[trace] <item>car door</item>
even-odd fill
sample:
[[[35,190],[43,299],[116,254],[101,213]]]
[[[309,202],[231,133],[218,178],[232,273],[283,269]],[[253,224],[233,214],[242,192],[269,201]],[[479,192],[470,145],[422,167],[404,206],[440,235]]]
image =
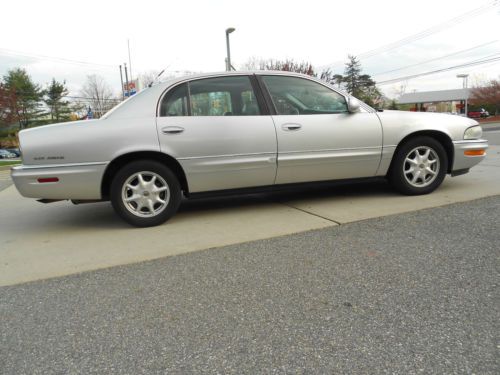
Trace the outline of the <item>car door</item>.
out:
[[[382,128],[377,114],[365,110],[355,113],[349,113],[346,100],[344,96],[318,82],[304,78],[280,75],[265,75],[260,77],[260,81],[273,105],[276,113],[272,116],[276,127],[278,144],[278,167],[276,184],[342,179],[374,176],[380,163],[382,150]]]
[[[161,150],[177,159],[186,173],[190,192],[197,192],[269,185],[274,183],[276,172],[277,145],[275,128],[271,117],[263,112],[263,105],[257,98],[252,81],[248,75],[235,75],[193,80],[176,86],[168,90],[161,100],[157,120],[157,126]]]

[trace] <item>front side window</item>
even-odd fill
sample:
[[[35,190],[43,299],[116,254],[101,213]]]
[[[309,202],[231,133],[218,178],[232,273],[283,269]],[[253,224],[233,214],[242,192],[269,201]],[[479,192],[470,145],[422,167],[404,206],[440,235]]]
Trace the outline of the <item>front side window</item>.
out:
[[[344,96],[316,82],[301,78],[296,77],[276,76],[264,76],[263,80],[270,94],[278,115],[303,115],[322,114],[341,113],[348,112],[347,104]]]
[[[189,83],[191,110],[191,116],[239,116],[260,115],[260,111],[250,80],[249,76],[235,76],[233,77],[221,77],[197,80]]]

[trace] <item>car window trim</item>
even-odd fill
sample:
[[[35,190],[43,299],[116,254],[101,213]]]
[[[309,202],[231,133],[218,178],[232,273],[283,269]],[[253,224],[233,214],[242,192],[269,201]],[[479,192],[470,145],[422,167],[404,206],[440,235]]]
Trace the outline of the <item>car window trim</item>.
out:
[[[187,81],[186,83],[187,87],[187,114],[188,112],[187,117],[192,117],[191,106],[191,94],[190,85],[191,81]]]
[[[316,80],[305,77],[295,76],[291,75],[271,74],[263,74],[258,76],[258,79],[262,86],[266,89],[268,100],[270,100],[274,111],[274,115],[278,115],[278,113],[266,84],[263,78],[268,77],[278,77],[295,78],[316,83],[321,85],[329,90],[334,92],[344,98],[346,106],[348,108],[349,97],[343,93],[338,91],[324,83]],[[349,111],[344,112],[333,112],[329,114],[349,113]],[[311,113],[307,116],[312,115]],[[327,114],[329,113],[324,113]]]
[[[256,98],[260,111],[260,115],[263,116],[267,116],[271,115],[271,113],[270,108],[266,100],[265,95],[262,89],[258,80],[258,76],[254,74],[249,75],[249,76],[254,94]]]
[[[174,116],[177,117],[186,117],[190,116],[190,105],[189,92],[190,94],[189,87],[189,81],[185,80],[177,83],[169,87],[163,91],[157,103],[156,113],[156,117],[159,118],[168,117],[170,116],[161,116],[161,106],[166,96],[173,90],[185,84],[186,84],[187,88],[187,90],[188,96],[187,94],[188,115],[186,116]]]
[[[260,75],[255,74],[256,80],[262,94],[265,103],[268,110],[269,115],[275,116],[277,115],[277,111],[273,101],[272,100],[270,93],[264,81],[263,82],[263,77],[268,75]]]
[[[165,89],[161,95],[157,103],[156,114],[156,118],[163,117],[168,117],[166,116],[161,116],[160,109],[161,111],[161,104],[167,94],[171,91],[184,84],[188,85],[187,86],[187,98],[188,112],[187,116],[177,116],[180,117],[192,117],[191,106],[191,96],[190,83],[192,82],[204,80],[209,79],[219,78],[236,77],[246,77],[249,79],[254,95],[256,98],[260,113],[260,116],[266,115],[270,115],[270,111],[259,83],[257,78],[255,74],[249,74],[227,75],[222,74],[216,76],[193,79],[187,79],[183,81],[177,83]]]

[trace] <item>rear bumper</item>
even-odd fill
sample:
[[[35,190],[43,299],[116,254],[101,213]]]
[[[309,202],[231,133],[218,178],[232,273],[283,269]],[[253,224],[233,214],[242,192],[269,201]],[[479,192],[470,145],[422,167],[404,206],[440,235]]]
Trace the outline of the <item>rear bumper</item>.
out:
[[[79,199],[83,200],[92,199],[101,199],[101,183],[107,163],[83,163],[81,164],[51,165],[32,166],[28,165],[15,166],[11,170],[11,176],[14,183],[21,195],[32,198],[51,199]],[[39,182],[39,178],[57,178],[58,182]]]
[[[473,151],[486,150],[488,147],[488,140],[465,140],[463,141],[457,141],[453,142],[454,148],[454,160],[452,170],[452,174],[454,170],[455,171],[466,170],[476,165],[480,162],[486,157],[486,153],[483,155],[473,156],[465,155],[465,151]]]

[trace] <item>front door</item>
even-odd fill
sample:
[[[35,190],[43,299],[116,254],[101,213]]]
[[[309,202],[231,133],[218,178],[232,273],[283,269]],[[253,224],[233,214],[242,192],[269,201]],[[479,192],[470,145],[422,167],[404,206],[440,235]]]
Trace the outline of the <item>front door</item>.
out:
[[[364,111],[349,114],[345,97],[322,84],[305,78],[270,75],[261,78],[269,93],[277,113],[273,118],[276,127],[278,142],[278,168],[276,182],[278,184],[353,178],[375,176],[381,159],[382,145],[382,127],[376,113]]]

